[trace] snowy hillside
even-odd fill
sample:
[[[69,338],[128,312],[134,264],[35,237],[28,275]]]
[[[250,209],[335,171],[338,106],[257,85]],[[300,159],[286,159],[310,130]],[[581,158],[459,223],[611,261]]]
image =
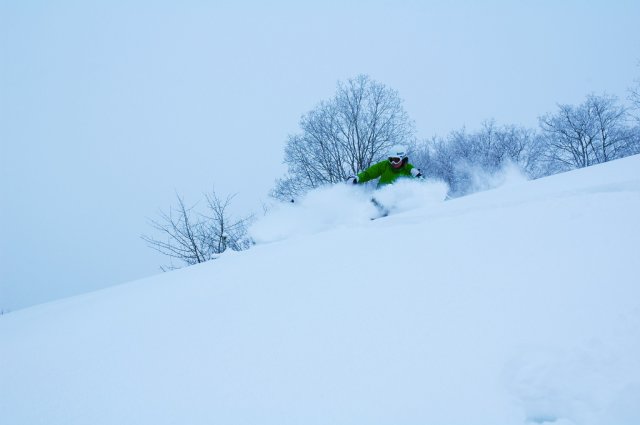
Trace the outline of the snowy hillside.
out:
[[[294,206],[276,207],[251,230],[259,245],[245,252],[225,254],[215,261],[92,293],[0,316],[0,423],[9,425],[160,424],[371,424],[498,425],[502,424],[615,425],[640,424],[640,279],[638,269],[640,234],[640,155],[605,164],[531,182],[520,181],[460,199],[443,201],[444,189],[436,183],[402,185],[383,197],[397,206],[393,215],[373,221],[367,192],[342,186],[317,192]]]

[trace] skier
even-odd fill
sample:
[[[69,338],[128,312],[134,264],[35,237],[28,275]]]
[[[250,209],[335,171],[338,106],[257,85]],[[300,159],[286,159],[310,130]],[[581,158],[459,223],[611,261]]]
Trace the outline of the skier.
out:
[[[375,164],[355,176],[351,176],[347,179],[347,183],[357,184],[369,181],[379,177],[380,178],[377,185],[378,188],[384,185],[393,183],[399,178],[406,177],[423,178],[421,171],[408,162],[408,158],[406,150],[403,146],[394,146],[389,152],[388,159]]]
[[[408,162],[408,158],[406,150],[403,146],[393,146],[389,152],[388,159],[377,163],[356,175],[358,176],[352,176],[347,179],[347,183],[357,184],[366,182],[374,179],[379,178],[377,185],[378,189],[379,187],[393,183],[400,178],[424,178],[420,170]],[[390,210],[374,197],[370,200],[378,208],[378,216],[371,219],[388,216]]]

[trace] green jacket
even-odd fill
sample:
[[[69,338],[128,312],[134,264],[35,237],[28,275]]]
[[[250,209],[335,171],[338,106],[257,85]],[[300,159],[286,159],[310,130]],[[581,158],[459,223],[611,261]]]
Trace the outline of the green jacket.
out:
[[[399,168],[395,169],[387,159],[371,166],[357,175],[358,179],[358,183],[363,183],[374,179],[380,177],[378,183],[378,187],[395,182],[398,178],[405,177],[413,177],[411,170],[415,167],[407,162],[406,162]]]

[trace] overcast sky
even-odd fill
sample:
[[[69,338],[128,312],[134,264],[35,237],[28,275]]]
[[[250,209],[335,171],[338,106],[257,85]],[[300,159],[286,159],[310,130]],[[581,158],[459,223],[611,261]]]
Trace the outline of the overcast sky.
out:
[[[214,186],[220,195],[238,193],[233,206],[239,215],[257,211],[283,172],[283,147],[288,135],[298,132],[299,117],[335,94],[336,84],[363,73],[398,92],[422,139],[464,127],[475,129],[485,120],[536,127],[538,115],[555,111],[558,103],[580,104],[589,93],[610,93],[623,99],[640,74],[640,2],[634,0],[570,1],[327,1],[317,2],[177,1],[0,1],[0,309],[10,310],[155,274],[166,260],[146,246],[139,235],[152,231],[146,221],[174,203],[176,191],[193,203]]]

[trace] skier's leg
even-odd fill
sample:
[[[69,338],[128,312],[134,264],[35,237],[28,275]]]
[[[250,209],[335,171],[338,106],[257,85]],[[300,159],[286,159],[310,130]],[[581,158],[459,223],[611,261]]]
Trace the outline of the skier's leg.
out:
[[[375,218],[385,217],[389,214],[389,210],[381,203],[374,197],[370,199],[372,200],[371,201],[376,208],[378,209],[379,215]]]

